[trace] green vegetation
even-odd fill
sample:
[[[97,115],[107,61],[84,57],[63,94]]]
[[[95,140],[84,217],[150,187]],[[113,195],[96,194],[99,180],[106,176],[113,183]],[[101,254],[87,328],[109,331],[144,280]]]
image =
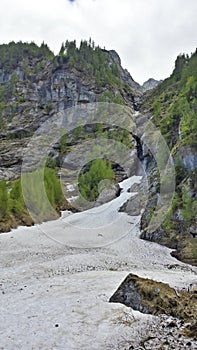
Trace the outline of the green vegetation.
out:
[[[113,60],[109,52],[96,45],[90,38],[89,41],[82,40],[77,48],[76,41],[67,41],[62,44],[59,54],[55,56],[44,42],[39,46],[34,43],[12,42],[8,44],[0,45],[0,71],[2,79],[0,83],[0,129],[3,129],[7,121],[11,122],[14,116],[18,113],[23,112],[24,114],[29,111],[27,102],[24,97],[24,93],[21,88],[22,81],[26,83],[25,89],[32,94],[32,84],[42,81],[43,74],[46,70],[46,74],[54,72],[59,69],[67,69],[85,82],[88,81],[93,87],[97,89],[98,95],[98,101],[103,102],[113,102],[119,104],[125,104],[124,96],[133,93],[128,85],[122,82],[119,69],[117,65]],[[47,103],[44,97],[35,108],[43,109],[43,113],[50,114],[56,106],[51,102]],[[49,71],[45,68],[50,66]]]
[[[153,115],[153,120],[156,126],[160,127],[162,133],[166,139],[168,146],[172,149],[174,146],[190,144],[188,145],[196,144],[197,140],[197,120],[196,116],[197,110],[197,51],[189,57],[188,55],[179,55],[175,63],[175,68],[170,78],[167,79],[154,90],[154,92],[149,93],[143,105],[143,109],[151,108]]]
[[[197,49],[190,57],[187,55],[179,55],[176,60],[174,70],[171,76],[153,90],[148,93],[142,104],[142,110],[151,112],[153,115],[153,122],[161,131],[174,157],[176,174],[176,189],[171,208],[160,229],[161,234],[155,233],[159,237],[159,242],[166,244],[173,248],[177,248],[181,258],[181,251],[188,241],[190,247],[191,233],[196,230],[197,210],[197,200],[196,196],[197,190],[196,184],[197,168],[193,170],[186,168],[182,160],[187,153],[186,148],[192,155],[196,154],[197,144]],[[197,255],[196,246],[192,242],[194,249],[184,249],[184,259],[187,260],[185,254],[190,251],[192,263],[197,264]]]
[[[98,102],[109,102],[119,104],[124,104],[124,101],[120,93],[119,93],[115,95],[114,94],[110,89],[109,91],[105,92],[103,92],[100,98],[100,101]]]
[[[184,239],[179,242],[179,250],[172,255],[174,256],[180,260],[185,262],[186,263],[197,266],[197,239],[195,238],[187,238],[189,239]]]
[[[182,208],[181,213],[186,223],[186,224],[190,224],[193,222],[195,225],[195,218],[197,211],[197,201],[191,197],[188,190],[183,188],[182,193]]]
[[[78,178],[79,184],[80,194],[81,192],[82,197],[89,201],[93,201],[97,198],[99,194],[99,190],[98,186],[101,181],[106,179],[111,180],[115,179],[114,178],[114,173],[111,167],[111,164],[105,159],[104,159],[98,158],[100,159],[95,159],[95,160],[86,165],[85,171],[80,173]]]
[[[14,181],[5,183],[4,179],[0,181],[0,227],[4,227],[3,223],[11,221],[15,223],[17,222],[22,223],[31,222],[24,200],[21,185],[21,180],[19,179]],[[49,200],[53,208],[58,211],[66,206],[66,202],[63,195],[61,187],[60,182],[54,169],[45,168],[44,175],[44,184],[46,193]],[[36,205],[35,206],[36,214],[43,217],[45,208],[41,207],[43,202],[41,196],[41,191],[39,186],[35,186],[35,181],[32,182],[33,177],[30,173],[26,174],[26,178],[28,182],[28,189],[32,195],[33,192],[34,196],[32,202],[32,206]],[[37,172],[38,179],[40,175],[39,172]],[[32,208],[33,212],[34,210],[33,206]]]
[[[13,70],[17,68],[19,62],[26,59],[27,61],[31,58],[35,58],[39,59],[43,57],[48,58],[50,59],[54,57],[54,55],[50,50],[47,45],[43,42],[40,47],[33,42],[29,43],[24,43],[20,41],[21,42],[15,43],[16,42],[11,42],[7,44],[0,45],[0,69],[2,69],[4,73],[4,74],[9,73]]]
[[[67,42],[62,44],[59,54],[55,59],[56,67],[60,67],[62,64],[67,63],[72,69],[76,68],[91,79],[94,78],[96,81],[98,88],[110,86],[111,87],[118,86],[122,85],[120,78],[120,74],[116,64],[111,62],[109,53],[105,50],[100,48],[99,46],[95,46],[95,42],[90,39],[89,38],[89,42],[85,40],[80,42],[79,49],[77,46],[75,41]],[[114,97],[118,102],[116,103],[120,103],[120,96],[116,96],[118,97]]]
[[[2,219],[7,217],[8,211],[8,195],[7,190],[6,183],[3,179],[1,182],[0,180],[0,220],[2,220]]]
[[[24,81],[36,81],[46,65],[48,61],[53,61],[55,55],[50,50],[47,45],[43,42],[40,47],[34,43],[11,42],[7,44],[0,45],[0,72],[1,76],[0,89],[0,129],[4,129],[4,124],[8,121],[10,122],[17,112],[22,110],[21,106],[24,104],[24,109],[28,109],[28,106],[25,100],[23,92],[17,87],[21,86],[21,78]],[[49,104],[46,109],[46,113],[50,113],[51,107]]]

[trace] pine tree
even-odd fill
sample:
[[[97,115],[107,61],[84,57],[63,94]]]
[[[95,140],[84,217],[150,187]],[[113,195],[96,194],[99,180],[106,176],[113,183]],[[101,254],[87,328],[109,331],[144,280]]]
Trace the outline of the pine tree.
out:
[[[105,159],[98,158],[100,159],[96,159],[90,163],[88,168],[86,172],[79,175],[79,186],[81,194],[84,198],[90,201],[94,201],[98,196],[99,195],[98,186],[101,180],[107,179],[112,180],[114,176],[114,173],[111,167],[111,164]]]

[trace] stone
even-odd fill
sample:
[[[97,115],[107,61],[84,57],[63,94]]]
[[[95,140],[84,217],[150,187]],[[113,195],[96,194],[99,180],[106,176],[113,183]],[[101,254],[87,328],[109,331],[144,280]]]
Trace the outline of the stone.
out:
[[[143,313],[150,313],[156,315],[164,314],[175,317],[175,316],[185,321],[189,321],[191,322],[195,320],[197,315],[197,300],[194,298],[192,298],[192,292],[182,292],[180,291],[178,295],[176,291],[168,285],[164,283],[155,281],[148,279],[138,277],[137,275],[129,274],[109,300],[111,302],[119,302],[134,309]],[[175,326],[170,318],[167,324],[169,328]]]

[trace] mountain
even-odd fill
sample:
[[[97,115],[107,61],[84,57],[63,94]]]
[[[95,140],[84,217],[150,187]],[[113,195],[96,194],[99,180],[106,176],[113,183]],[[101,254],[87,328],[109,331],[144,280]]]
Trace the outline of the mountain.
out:
[[[135,82],[127,71],[122,69],[120,59],[116,52],[103,50],[98,47],[94,48],[94,44],[90,44],[84,41],[78,50],[75,42],[67,42],[61,49],[59,55],[55,57],[44,43],[40,48],[34,44],[12,43],[0,46],[0,116],[1,120],[0,127],[0,150],[1,158],[0,179],[8,179],[18,178],[20,173],[21,153],[24,146],[37,128],[55,113],[73,106],[93,102],[110,102],[126,104],[133,110],[137,108],[139,98],[141,95],[141,87]]]
[[[95,46],[94,42],[81,41],[78,49],[75,41],[63,43],[59,53],[56,57],[44,42],[40,47],[33,43],[29,44],[20,42],[16,43],[12,42],[7,45],[0,45],[0,181],[0,206],[1,210],[0,221],[1,231],[6,230],[18,224],[33,224],[26,211],[19,181],[23,156],[23,151],[34,133],[41,125],[58,113],[72,107],[98,102],[112,102],[128,106],[132,111],[137,110],[142,93],[140,85],[135,82],[127,71],[122,68],[120,58],[114,50],[108,51]],[[48,162],[49,169],[45,176],[45,180],[48,185],[53,187],[54,196],[51,200],[56,210],[64,209],[70,207],[61,197],[57,200],[54,187],[59,188],[57,173],[57,167],[61,163],[67,147],[71,147],[81,142],[80,133],[85,132],[78,124],[72,135],[67,135],[68,139],[66,143],[63,138],[53,151],[53,155]],[[57,174],[57,183],[49,181],[53,173]],[[117,136],[121,139],[121,133]],[[38,190],[37,196],[41,195]]]
[[[102,102],[112,102],[126,106],[135,114],[136,134],[132,135],[123,130],[117,130],[108,126],[97,125],[94,129],[88,125],[85,129],[78,124],[75,130],[61,139],[55,146],[47,160],[47,167],[44,177],[46,189],[53,207],[58,211],[70,207],[69,203],[63,198],[60,186],[58,171],[62,164],[65,156],[89,137],[91,133],[110,139],[114,138],[130,148],[133,154],[144,166],[149,184],[149,196],[147,205],[142,216],[141,226],[142,232],[142,238],[164,244],[176,250],[175,256],[187,262],[197,265],[197,241],[195,237],[197,230],[196,224],[197,200],[196,170],[197,164],[197,122],[196,118],[197,108],[197,51],[190,56],[186,55],[179,55],[176,60],[174,70],[169,78],[163,81],[157,81],[151,78],[141,86],[135,82],[127,70],[122,68],[119,55],[113,50],[108,51],[97,47],[90,38],[89,42],[82,40],[78,48],[75,41],[67,41],[62,44],[59,54],[55,56],[44,42],[41,46],[19,42],[0,46],[0,210],[0,230],[5,231],[20,224],[31,225],[33,222],[26,209],[21,190],[20,175],[24,149],[37,129],[59,112],[74,106],[83,106],[89,103]],[[154,212],[159,216],[156,205],[162,200],[159,192],[160,182],[157,163],[151,153],[143,143],[143,126],[149,119],[164,137],[175,162],[176,178],[176,187],[171,207],[162,225],[154,231],[149,231],[148,226]],[[90,174],[96,176],[99,172],[98,183],[102,178],[103,174],[108,174],[106,178],[110,181],[115,178],[117,182],[126,176],[125,172],[116,164],[111,165],[106,160],[102,163],[89,163],[80,175],[81,189],[86,199],[91,198],[95,199],[98,195],[97,183],[93,184],[90,178]],[[123,206],[122,210],[132,214],[133,208],[139,213],[144,207],[144,200],[139,197],[134,206],[132,200]],[[83,157],[82,151],[78,146],[78,159]],[[130,168],[135,168],[136,163],[131,160]],[[40,194],[39,189],[34,194],[39,198]],[[72,159],[72,167],[76,166]]]
[[[153,89],[160,84],[161,84],[162,80],[159,80],[159,81],[152,78],[149,79],[143,83],[142,87],[142,91],[145,92],[149,90],[152,90]]]
[[[158,84],[151,80],[146,85],[146,91],[134,81],[128,71],[122,68],[120,58],[116,52],[100,49],[91,41],[82,41],[78,48],[75,41],[63,43],[59,53],[56,57],[44,43],[40,46],[18,42],[0,46],[0,233],[21,225],[36,225],[30,228],[20,227],[9,234],[0,236],[1,254],[1,278],[0,289],[3,302],[1,310],[2,325],[1,349],[9,349],[148,349],[197,349],[197,304],[196,267],[179,262],[172,257],[168,248],[138,239],[141,232],[141,238],[163,244],[175,249],[174,255],[185,262],[197,265],[196,213],[197,205],[197,167],[196,156],[197,126],[196,122],[197,102],[197,52],[190,56],[180,55],[175,62],[175,69],[169,78]],[[69,199],[80,202],[67,178],[75,173],[78,186],[84,200],[92,200],[94,208],[81,213],[70,213],[79,210],[63,197],[63,191],[68,184]],[[166,144],[156,137],[162,133],[175,163],[176,177],[175,190],[169,212],[163,216],[163,209],[171,189],[169,167],[162,171],[169,163]],[[155,215],[160,225],[152,231],[150,224]],[[26,158],[25,174],[20,177],[22,161]],[[55,220],[63,209],[68,209],[59,220]],[[96,123],[94,118],[98,111],[102,118]],[[111,202],[101,207],[95,207],[107,201]],[[35,216],[29,215],[26,206],[31,210]],[[127,150],[125,160],[122,148]],[[161,152],[155,157],[157,148]],[[165,189],[163,195],[161,189],[163,184]],[[92,118],[86,118],[89,111]],[[127,177],[120,185],[116,184]],[[94,102],[110,102],[105,104]],[[129,275],[125,278],[126,270]]]

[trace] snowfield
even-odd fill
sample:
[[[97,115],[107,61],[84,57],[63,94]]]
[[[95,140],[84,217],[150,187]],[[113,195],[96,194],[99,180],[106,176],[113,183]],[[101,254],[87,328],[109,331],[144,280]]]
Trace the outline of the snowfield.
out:
[[[31,227],[21,227],[8,233],[0,234],[1,265],[0,288],[0,350],[7,350],[98,350],[102,349],[107,350],[128,349],[131,341],[135,342],[146,333],[146,329],[151,322],[155,322],[157,318],[150,315],[144,315],[121,304],[108,303],[108,300],[124,279],[130,272],[138,275],[167,283],[176,288],[187,288],[189,284],[196,282],[196,268],[178,261],[170,255],[171,250],[165,247],[139,239],[139,226],[140,216],[129,216],[125,213],[117,212],[124,202],[134,194],[127,192],[132,184],[141,182],[141,177],[134,176],[121,183],[122,194],[111,202],[84,212],[73,214],[65,211],[60,219]]]

